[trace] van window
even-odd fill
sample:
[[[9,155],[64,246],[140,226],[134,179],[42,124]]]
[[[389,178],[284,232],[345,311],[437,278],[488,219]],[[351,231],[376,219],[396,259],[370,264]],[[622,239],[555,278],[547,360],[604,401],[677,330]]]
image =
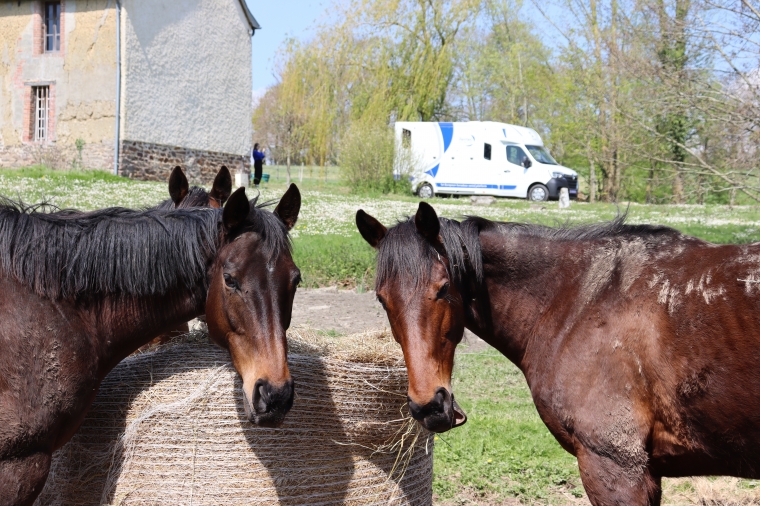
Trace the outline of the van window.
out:
[[[484,155],[483,155],[486,160],[491,160],[491,151],[492,149],[491,144],[485,143],[484,146]]]
[[[540,163],[554,165],[558,165],[558,164],[549,153],[543,146],[538,146],[526,145],[526,147],[533,157]]]
[[[522,166],[522,162],[526,155],[524,151],[521,147],[514,145],[507,145],[506,148],[508,161],[513,164]]]
[[[411,131],[407,129],[402,129],[402,147],[405,148],[411,148]]]

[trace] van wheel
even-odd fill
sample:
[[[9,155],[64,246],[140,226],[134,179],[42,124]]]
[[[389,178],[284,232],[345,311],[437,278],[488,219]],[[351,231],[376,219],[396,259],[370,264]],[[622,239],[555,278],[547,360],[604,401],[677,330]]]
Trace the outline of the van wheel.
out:
[[[541,184],[536,184],[529,189],[528,196],[528,200],[537,202],[542,201],[547,201],[549,198],[549,193],[548,189],[545,185]]]
[[[429,183],[424,183],[419,187],[418,192],[419,197],[425,199],[431,198],[434,196],[434,192],[432,187]]]

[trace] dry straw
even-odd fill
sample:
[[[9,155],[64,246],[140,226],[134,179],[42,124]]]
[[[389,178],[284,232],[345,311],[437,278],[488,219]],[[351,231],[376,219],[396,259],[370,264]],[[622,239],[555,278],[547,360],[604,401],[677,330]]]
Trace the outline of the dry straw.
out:
[[[432,502],[432,437],[410,419],[405,407],[407,378],[400,350],[386,334],[370,333],[338,338],[319,336],[308,330],[293,331],[289,334],[289,364],[296,386],[296,400],[282,427],[273,430],[254,427],[244,417],[239,378],[229,362],[228,353],[208,343],[205,334],[194,333],[161,349],[127,358],[105,378],[92,409],[75,437],[55,455],[51,473],[39,505],[150,504],[226,505],[231,504],[347,504],[351,505],[394,504],[426,505]]]

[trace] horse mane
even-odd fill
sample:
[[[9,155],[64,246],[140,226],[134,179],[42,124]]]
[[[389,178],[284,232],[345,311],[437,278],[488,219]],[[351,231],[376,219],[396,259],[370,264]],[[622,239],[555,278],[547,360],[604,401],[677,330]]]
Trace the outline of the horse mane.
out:
[[[460,286],[465,277],[478,286],[483,280],[483,267],[479,233],[485,230],[492,230],[505,235],[513,234],[562,241],[578,241],[636,237],[649,239],[658,238],[673,238],[683,236],[676,230],[666,226],[646,225],[630,225],[625,223],[627,216],[626,212],[607,222],[573,226],[568,224],[552,227],[535,224],[511,222],[498,222],[475,216],[469,216],[462,222],[439,217],[440,231],[446,256],[449,261],[452,280]],[[427,281],[433,264],[437,259],[435,249],[417,232],[413,217],[409,217],[390,228],[380,244],[377,259],[376,285],[380,286],[389,279],[401,275],[405,277],[411,275],[419,287]]]
[[[206,208],[135,210],[115,207],[89,212],[61,210],[47,204],[29,205],[0,197],[0,271],[34,290],[39,296],[55,299],[76,297],[86,294],[123,294],[134,296],[164,294],[174,287],[189,288],[205,281],[207,263],[215,254],[219,244],[222,210]],[[257,207],[254,199],[246,222],[234,235],[250,231],[258,233],[267,254],[276,255],[282,248],[291,248],[287,230],[276,216],[261,209],[269,202]]]
[[[179,208],[204,207],[208,206],[211,197],[209,192],[202,187],[196,186],[192,186],[185,197],[180,204]],[[170,198],[163,201],[156,206],[155,209],[166,210],[171,210],[176,209],[175,205],[172,199]]]
[[[656,237],[677,237],[683,235],[675,229],[666,226],[642,224],[630,225],[626,223],[627,215],[626,211],[610,221],[580,225],[563,224],[555,227],[536,224],[512,222],[498,222],[479,217],[471,216],[465,221],[480,230],[493,230],[501,233],[563,241],[579,241],[634,237],[650,239]]]

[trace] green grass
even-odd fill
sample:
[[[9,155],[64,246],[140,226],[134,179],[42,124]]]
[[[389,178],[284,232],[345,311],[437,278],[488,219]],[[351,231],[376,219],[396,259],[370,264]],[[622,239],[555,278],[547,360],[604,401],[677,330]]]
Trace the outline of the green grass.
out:
[[[490,350],[484,352],[458,355],[453,380],[453,387],[459,403],[468,415],[468,421],[464,426],[436,437],[434,469],[434,491],[439,501],[452,501],[461,496],[464,488],[470,498],[489,498],[493,500],[515,497],[532,502],[552,503],[558,501],[560,491],[579,497],[584,495],[575,458],[563,450],[546,428],[537,413],[522,373],[510,362],[498,352]]]
[[[131,181],[122,177],[114,175],[108,172],[97,170],[53,170],[44,166],[34,166],[30,167],[17,169],[0,169],[0,176],[11,178],[26,178],[43,180],[47,179],[55,181],[63,182],[71,180],[86,181],[102,181],[116,183]]]
[[[330,234],[326,235],[301,235],[294,242],[294,260],[302,272],[302,286],[309,288],[336,285],[344,287],[357,287],[361,290],[371,286],[375,270],[375,252],[361,237],[357,232],[348,237]]]

